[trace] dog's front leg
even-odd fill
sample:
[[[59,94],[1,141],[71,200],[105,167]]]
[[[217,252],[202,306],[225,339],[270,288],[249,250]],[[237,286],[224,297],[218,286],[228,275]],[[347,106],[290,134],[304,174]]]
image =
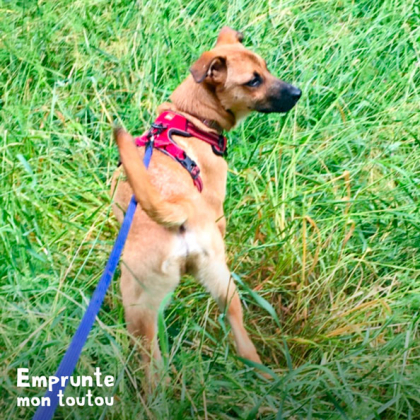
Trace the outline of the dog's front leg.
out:
[[[235,285],[225,261],[225,256],[220,254],[210,261],[201,261],[197,268],[195,275],[198,281],[204,285],[214,298],[222,311],[226,311],[227,317],[231,326],[234,337],[237,350],[240,356],[251,361],[261,364],[261,360],[254,345],[246,332],[243,322],[243,316],[241,302]]]

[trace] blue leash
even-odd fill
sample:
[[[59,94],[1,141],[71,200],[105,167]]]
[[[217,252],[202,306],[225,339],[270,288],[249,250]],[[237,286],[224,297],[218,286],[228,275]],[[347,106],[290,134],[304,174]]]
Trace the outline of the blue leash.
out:
[[[136,209],[137,203],[133,195],[130,202],[127,210],[120,230],[106,266],[101,278],[94,292],[90,302],[79,326],[54,376],[59,377],[59,382],[52,386],[52,390],[46,392],[45,397],[50,398],[50,406],[39,406],[32,420],[52,420],[59,401],[58,393],[65,390],[68,380],[63,387],[61,381],[61,377],[71,377],[73,373],[82,350],[97,316],[102,304],[118,263],[131,226]],[[149,144],[146,148],[145,155],[143,161],[144,165],[148,168],[153,151],[153,144]]]

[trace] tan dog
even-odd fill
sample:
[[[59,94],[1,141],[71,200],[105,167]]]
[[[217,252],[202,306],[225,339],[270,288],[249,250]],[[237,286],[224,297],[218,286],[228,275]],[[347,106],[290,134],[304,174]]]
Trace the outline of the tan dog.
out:
[[[150,355],[158,361],[161,357],[156,337],[158,309],[164,297],[175,289],[184,273],[188,273],[194,276],[214,297],[222,311],[226,311],[233,333],[239,355],[254,362],[261,363],[260,358],[244,327],[241,304],[225,260],[223,203],[225,198],[227,171],[227,164],[223,158],[214,154],[210,145],[193,137],[174,136],[174,140],[200,166],[204,189],[201,194],[195,187],[189,174],[178,162],[158,151],[154,153],[148,171],[143,164],[144,148],[137,148],[130,135],[118,129],[115,133],[122,163],[129,182],[119,182],[115,196],[114,210],[119,222],[124,218],[121,208],[126,209],[133,191],[139,204],[124,251],[121,280],[121,289],[127,324],[130,334],[144,338],[146,349],[145,360],[150,362]],[[158,108],[158,113],[171,110],[184,116],[201,130],[213,131],[217,128],[229,131],[240,120],[254,110],[261,112],[286,112],[294,106],[301,94],[300,90],[276,78],[270,74],[263,59],[248,50],[241,43],[243,35],[225,26],[219,34],[215,48],[203,54],[191,67],[191,74],[172,94],[170,103],[164,103]],[[119,170],[112,183],[114,190]]]

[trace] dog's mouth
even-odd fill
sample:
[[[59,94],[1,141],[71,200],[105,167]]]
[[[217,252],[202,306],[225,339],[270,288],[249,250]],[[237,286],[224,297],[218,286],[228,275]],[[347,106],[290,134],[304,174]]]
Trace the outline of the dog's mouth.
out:
[[[292,85],[280,81],[276,85],[272,90],[272,93],[268,96],[264,102],[257,104],[255,109],[259,112],[264,113],[285,113],[291,110],[296,104],[300,98],[302,94],[300,89]]]

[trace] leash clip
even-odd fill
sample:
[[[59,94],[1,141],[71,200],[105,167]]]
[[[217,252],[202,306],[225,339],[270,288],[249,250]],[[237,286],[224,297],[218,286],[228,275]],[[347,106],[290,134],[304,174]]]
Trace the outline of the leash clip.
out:
[[[154,147],[155,138],[161,134],[167,127],[164,125],[153,122],[147,136],[148,137],[148,141],[146,144],[146,149],[151,148],[149,147]]]
[[[150,148],[153,148],[154,146],[155,136],[154,134],[150,132],[148,138],[148,140],[145,146],[146,150]]]
[[[159,135],[168,127],[162,124],[157,123],[153,122],[155,123],[152,123],[150,131],[155,135]],[[156,132],[153,132],[154,131]]]

